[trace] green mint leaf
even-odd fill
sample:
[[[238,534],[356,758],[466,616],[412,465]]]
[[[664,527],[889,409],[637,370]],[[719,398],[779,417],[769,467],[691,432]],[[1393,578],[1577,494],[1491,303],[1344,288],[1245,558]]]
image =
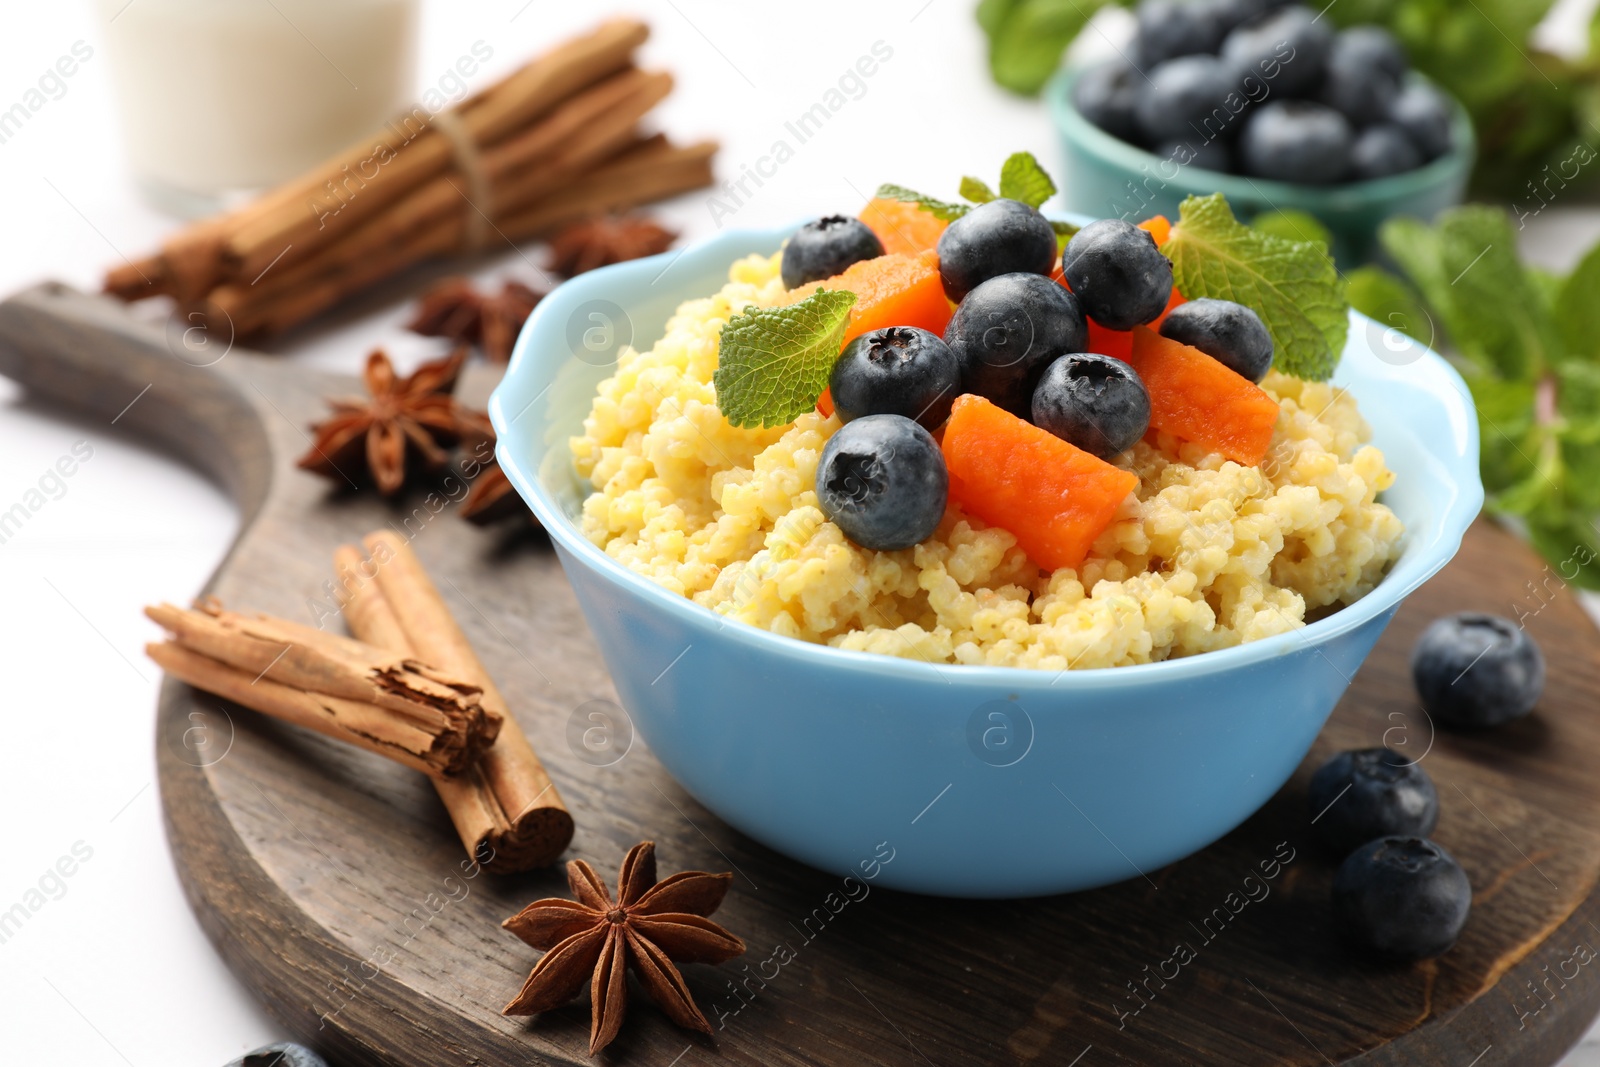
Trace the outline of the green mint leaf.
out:
[[[1507,382],[1484,373],[1469,373],[1464,376],[1472,395],[1480,429],[1480,474],[1486,493],[1492,498],[1534,475],[1534,465],[1530,457],[1537,453],[1537,445],[1531,439],[1534,427],[1534,385],[1523,382]]]
[[[1529,516],[1526,525],[1530,539],[1562,581],[1583,589],[1600,590],[1600,545],[1597,541],[1592,519],[1581,512],[1552,508]]]
[[[1107,0],[1018,0],[1010,5],[995,3],[978,14],[989,36],[989,65],[994,80],[1004,88],[1023,95],[1035,95],[1059,67],[1065,50],[1099,8],[1106,6]]]
[[[713,376],[719,408],[730,424],[741,427],[770,427],[784,425],[813,408],[826,386],[834,363],[839,355],[855,294],[847,291],[820,289],[799,303],[782,307],[752,308],[730,320],[721,330],[718,366]]]
[[[1002,166],[999,188],[1000,196],[1020,201],[1036,209],[1056,193],[1057,187],[1032,154],[1027,152],[1017,152],[1008,157]]]
[[[1558,396],[1562,417],[1574,421],[1600,420],[1600,363],[1577,359],[1564,362],[1557,367]]]
[[[1509,380],[1532,380],[1552,361],[1561,342],[1550,310],[1550,288],[1521,264],[1509,217],[1501,209],[1480,205],[1469,205],[1449,210],[1431,227],[1414,219],[1392,219],[1380,229],[1380,242],[1437,314],[1456,351],[1480,369]]]
[[[891,199],[914,203],[945,221],[952,221],[966,214],[970,209],[969,205],[941,201],[896,184],[886,183],[877,188],[876,194],[878,198]]]
[[[992,36],[1003,24],[1021,0],[980,0],[976,10],[976,19],[985,33]]]
[[[986,203],[996,199],[996,195],[985,182],[973,177],[966,176],[961,179],[959,194],[964,198],[977,204]]]
[[[1594,360],[1600,353],[1600,244],[1596,244],[1585,256],[1558,289],[1553,304],[1553,317],[1566,353],[1570,356]]]
[[[1254,218],[1250,224],[1255,229],[1294,241],[1308,241],[1321,244],[1325,249],[1331,244],[1331,235],[1320,220],[1306,212],[1292,209],[1285,209],[1265,213]]]
[[[1081,228],[1077,225],[1069,222],[1058,220],[1050,220],[1050,224],[1056,236],[1057,249],[1058,257],[1064,250],[1066,245],[1070,240]]]
[[[1556,433],[1565,476],[1564,482],[1567,498],[1577,507],[1591,514],[1600,508],[1600,420],[1564,423]]]
[[[1239,302],[1257,311],[1271,334],[1275,348],[1274,365],[1283,372],[1306,379],[1326,380],[1335,369],[1348,332],[1348,308],[1341,279],[1325,250],[1312,242],[1298,242],[1257,231],[1237,221],[1221,193],[1205,197],[1190,196],[1180,206],[1180,217],[1162,250],[1173,263],[1175,285],[1187,299],[1209,297]]]

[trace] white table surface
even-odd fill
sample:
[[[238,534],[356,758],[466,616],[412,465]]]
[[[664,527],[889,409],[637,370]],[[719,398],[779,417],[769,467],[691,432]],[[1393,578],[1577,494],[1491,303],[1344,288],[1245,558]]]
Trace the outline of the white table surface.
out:
[[[154,782],[153,719],[158,673],[140,651],[155,632],[139,608],[160,600],[184,601],[198,589],[235,534],[238,516],[217,487],[100,421],[85,421],[35,404],[0,378],[0,511],[23,497],[49,466],[81,440],[94,449],[65,489],[0,548],[0,646],[10,687],[3,695],[9,770],[1,777],[0,912],[21,900],[64,855],[89,853],[20,930],[0,944],[0,1063],[120,1067],[214,1067],[282,1034],[220,962],[188,911],[168,858]],[[991,178],[1008,152],[1025,147],[1051,163],[1054,136],[1041,106],[1007,96],[988,83],[971,0],[817,0],[783,7],[702,0],[636,0],[625,9],[643,14],[655,28],[645,59],[674,71],[679,87],[658,113],[660,125],[679,139],[720,138],[719,172],[734,177],[783,134],[782,122],[807,110],[877,40],[895,50],[858,100],[852,100],[724,225],[765,224],[829,210],[854,212],[863,194],[887,179],[948,196],[963,172]],[[106,265],[147,251],[175,224],[138,201],[122,159],[106,57],[88,4],[8,4],[0,26],[0,109],[11,104],[78,39],[97,49],[67,87],[0,149],[0,294],[48,277],[95,289]],[[534,0],[426,4],[418,89],[481,38],[495,53],[474,88],[551,42],[592,23],[603,6]],[[284,358],[353,373],[373,344],[385,344],[404,368],[440,350],[438,343],[404,334],[396,308],[289,345]],[[1600,235],[1600,216],[1558,217],[1554,208],[1538,221],[1540,254],[1559,261]],[[694,194],[659,211],[689,242],[716,232],[705,194]],[[532,278],[539,259],[532,250],[508,252],[489,274]],[[1595,1054],[1571,1064],[1600,1064]]]

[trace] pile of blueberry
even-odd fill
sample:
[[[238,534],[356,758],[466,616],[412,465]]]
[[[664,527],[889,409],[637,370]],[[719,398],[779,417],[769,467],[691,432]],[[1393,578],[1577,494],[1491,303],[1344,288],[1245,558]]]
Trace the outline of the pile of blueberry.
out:
[[[1428,839],[1439,819],[1438,791],[1422,768],[1388,747],[1343,752],[1320,767],[1311,780],[1308,798],[1313,828],[1321,842],[1343,860],[1332,883],[1335,918],[1343,932],[1358,946],[1390,959],[1413,960],[1440,955],[1455,943],[1471,911],[1471,885],[1461,866],[1440,845]],[[1539,699],[1544,684],[1544,658],[1528,633],[1503,617],[1464,612],[1434,621],[1419,640],[1412,657],[1413,678],[1423,704],[1434,722],[1452,728],[1475,729],[1498,725],[1527,715]]]
[[[1074,106],[1097,127],[1180,165],[1298,183],[1323,184],[1374,179],[1415,169],[1451,150],[1452,107],[1449,98],[1425,82],[1407,83],[1407,59],[1397,39],[1379,26],[1360,26],[1337,32],[1311,8],[1274,0],[1142,0],[1138,7],[1138,35],[1127,56],[1084,71],[1074,89]]]
[[[1109,459],[1135,444],[1147,431],[1151,404],[1144,383],[1127,363],[1088,351],[1089,321],[1121,331],[1153,321],[1164,312],[1172,294],[1172,268],[1149,233],[1123,220],[1101,220],[1073,235],[1059,258],[1067,287],[1050,277],[1058,261],[1056,233],[1036,208],[1003,197],[981,205],[949,224],[937,246],[945,295],[959,303],[942,337],[914,327],[898,326],[868,332],[848,343],[832,370],[829,388],[835,410],[844,425],[827,443],[818,464],[816,490],[822,512],[860,546],[885,551],[912,547],[932,534],[944,512],[949,478],[933,435],[960,394],[976,394],[1101,458]],[[1161,323],[1162,334],[1205,351],[1252,381],[1260,381],[1272,363],[1271,335],[1254,311],[1233,302],[1199,299],[1180,305]],[[784,247],[783,280],[790,287],[833,276],[855,262],[881,253],[881,244],[859,220],[832,215],[808,224]]]

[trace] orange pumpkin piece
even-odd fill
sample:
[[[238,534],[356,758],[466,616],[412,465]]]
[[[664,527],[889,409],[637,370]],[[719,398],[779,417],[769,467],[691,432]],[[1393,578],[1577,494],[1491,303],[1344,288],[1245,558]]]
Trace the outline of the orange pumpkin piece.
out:
[[[943,433],[942,448],[950,477],[950,497],[987,523],[1010,531],[1033,562],[1049,570],[1079,566],[1100,534],[1110,525],[1127,495],[1139,485],[1139,478],[974,395],[965,394],[957,399]]]
[[[790,291],[790,303],[797,302],[819,289],[846,290],[856,293],[857,299],[851,310],[844,342],[869,331],[892,326],[919,327],[941,336],[952,314],[952,308],[943,291],[936,252],[926,251],[914,254],[896,253],[857,262],[837,276],[805,285]]]
[[[830,389],[825,388],[819,397],[816,406],[817,411],[825,418],[831,417],[834,411],[832,402]]]
[[[883,198],[874,198],[865,206],[859,217],[878,237],[887,254],[923,252],[935,248],[948,223],[912,202]]]
[[[1160,247],[1164,245],[1170,236],[1171,223],[1164,215],[1156,215],[1137,224],[1139,228],[1144,229],[1152,235],[1156,245]]]
[[[1258,465],[1268,449],[1280,411],[1278,403],[1262,389],[1202,351],[1162,336],[1145,327],[1134,327],[1131,363],[1147,387],[1151,404],[1150,427],[1203,446],[1244,465]]]

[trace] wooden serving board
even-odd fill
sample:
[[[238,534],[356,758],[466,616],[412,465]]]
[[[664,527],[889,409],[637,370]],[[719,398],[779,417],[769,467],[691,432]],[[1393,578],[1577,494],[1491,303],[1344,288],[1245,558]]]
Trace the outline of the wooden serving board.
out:
[[[671,780],[638,738],[620,760],[598,767],[570,737],[587,704],[616,697],[552,552],[527,530],[479,531],[418,493],[397,504],[338,490],[291,467],[326,394],[353,391],[355,384],[236,350],[207,368],[176,357],[182,331],[152,329],[108,301],[47,284],[0,304],[0,370],[41,397],[105,417],[209,472],[231,491],[243,513],[241,536],[205,589],[230,605],[314,621],[335,546],[383,525],[405,528],[510,702],[577,819],[570,855],[589,858],[610,880],[625,849],[645,837],[658,841],[663,873],[692,868],[738,872],[718,919],[748,940],[750,955],[720,968],[687,967],[686,979],[708,1017],[725,1024],[709,1042],[674,1027],[638,994],[606,1063],[758,1065],[1203,1065],[1444,1064],[1468,1067],[1553,1064],[1600,1010],[1600,779],[1600,676],[1595,632],[1569,592],[1517,540],[1485,523],[1473,528],[1456,562],[1403,606],[1299,773],[1256,817],[1210,849],[1142,879],[1078,895],[1010,902],[950,901],[880,890],[846,901],[839,876],[793,863],[721,824]],[[587,1062],[587,1000],[530,1021],[499,1015],[538,956],[498,925],[530,899],[566,893],[561,870],[467,878],[462,848],[429,784],[408,770],[168,682],[158,711],[159,782],[173,857],[195,914],[220,953],[286,1028],[342,1065],[581,1064]],[[1348,955],[1336,941],[1327,900],[1333,865],[1311,842],[1305,792],[1308,771],[1335,750],[1387,742],[1425,760],[1442,797],[1437,839],[1462,861],[1474,884],[1474,911],[1459,946],[1435,963],[1384,967]],[[1530,719],[1477,737],[1433,733],[1412,696],[1406,656],[1421,627],[1438,614],[1468,607],[1527,617],[1550,662],[1546,697]],[[782,968],[766,962],[780,944],[794,954]]]

